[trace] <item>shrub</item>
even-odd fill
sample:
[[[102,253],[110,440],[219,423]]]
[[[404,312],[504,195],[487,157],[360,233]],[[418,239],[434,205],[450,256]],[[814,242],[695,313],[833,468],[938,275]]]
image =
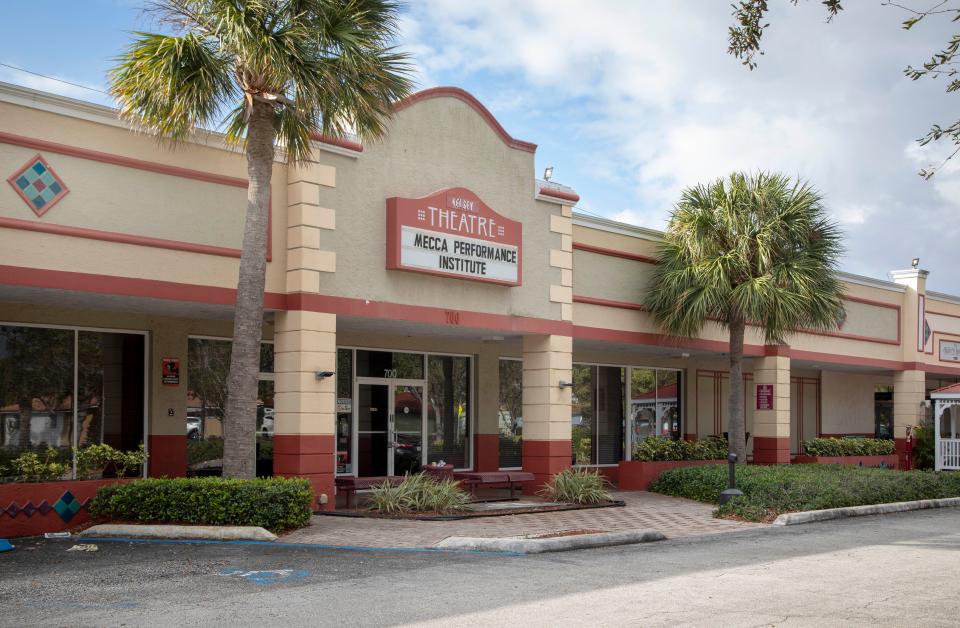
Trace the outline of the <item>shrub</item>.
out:
[[[312,487],[308,480],[297,478],[269,478],[250,480],[239,480],[208,477],[202,478],[148,479],[101,487],[89,506],[92,516],[144,522],[163,522],[206,525],[242,525],[261,526],[274,532],[308,525],[314,497]]]
[[[143,443],[140,444],[137,450],[129,451],[118,450],[105,443],[87,446],[76,451],[77,469],[77,479],[90,479],[102,476],[105,468],[112,464],[116,477],[123,478],[132,470],[143,465],[148,457]]]
[[[455,480],[443,480],[421,473],[412,475],[408,473],[399,484],[393,485],[387,482],[372,489],[370,509],[385,514],[426,513],[448,514],[467,510],[470,499]]]
[[[934,469],[935,465],[935,436],[934,429],[930,422],[926,422],[924,425],[914,427],[912,432],[914,438],[912,459],[914,468],[919,469]]]
[[[888,455],[895,452],[895,445],[894,440],[865,438],[861,439],[835,438],[818,438],[802,442],[804,451],[811,456],[823,456],[827,457]]]
[[[864,468],[846,465],[792,465],[762,466],[742,465],[737,467],[737,486],[745,495],[735,498],[715,511],[716,516],[735,515],[754,522],[771,518],[781,513],[893,502],[960,496],[960,474]],[[650,486],[650,491],[716,504],[727,483],[727,465],[707,465],[669,470]]]
[[[210,460],[218,460],[223,458],[223,438],[209,438],[207,439],[191,439],[187,441],[187,458],[188,466],[192,466],[198,463]]]
[[[567,469],[554,475],[548,483],[541,489],[540,494],[550,500],[560,502],[582,504],[590,504],[610,501],[611,497],[607,489],[609,482],[598,472],[586,469]]]
[[[36,453],[32,451],[24,452],[10,462],[10,470],[14,477],[14,481],[23,482],[38,482],[58,480],[64,477],[71,469],[71,463],[58,461],[59,451],[53,448],[47,448],[42,458]]]
[[[714,437],[696,441],[674,440],[654,435],[634,444],[633,453],[633,460],[644,461],[714,460],[725,460],[729,452],[726,440]]]

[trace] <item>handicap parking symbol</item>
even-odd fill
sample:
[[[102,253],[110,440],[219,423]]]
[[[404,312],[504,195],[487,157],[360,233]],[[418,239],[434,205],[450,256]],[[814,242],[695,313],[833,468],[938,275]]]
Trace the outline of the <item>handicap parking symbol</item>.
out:
[[[241,578],[253,583],[260,585],[267,585],[291,582],[303,579],[310,575],[309,571],[301,570],[286,569],[264,570],[249,570],[237,568],[226,568],[218,575],[229,577]]]

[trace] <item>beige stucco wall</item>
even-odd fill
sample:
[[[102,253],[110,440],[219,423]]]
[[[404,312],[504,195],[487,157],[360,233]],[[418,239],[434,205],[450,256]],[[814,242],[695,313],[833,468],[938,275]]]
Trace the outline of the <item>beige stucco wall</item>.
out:
[[[821,377],[822,413],[821,422],[822,432],[829,434],[858,433],[873,433],[875,429],[874,391],[877,385],[892,385],[892,379],[889,375],[854,373],[824,370]]]
[[[550,231],[550,215],[560,215],[560,205],[534,200],[534,154],[508,147],[476,110],[461,101],[447,96],[418,102],[397,114],[382,142],[368,142],[358,159],[322,153],[319,161],[337,167],[336,188],[321,188],[320,205],[336,209],[336,230],[322,234],[321,249],[336,251],[337,272],[321,276],[320,292],[340,296],[520,316],[560,319],[562,306],[549,300],[549,285],[560,284],[560,270],[549,266],[549,249],[561,249],[561,235]],[[523,222],[523,271],[521,287],[508,287],[402,271],[386,271],[386,199],[390,197],[422,197],[440,189],[460,186],[472,190],[491,208],[508,218]]]
[[[649,286],[654,267],[650,264],[634,260],[604,255],[582,250],[573,250],[573,286],[575,295],[632,303],[641,303]]]
[[[206,182],[41,150],[0,143],[0,170],[6,178],[39,152],[71,191],[39,219],[9,185],[0,186],[0,216],[44,224],[82,228],[236,249],[240,248],[246,193],[245,188]],[[4,246],[0,248],[0,264],[224,287],[236,287],[237,258],[2,228]],[[191,169],[214,175],[246,179],[246,161],[241,153],[212,145],[186,143],[175,147],[115,125],[113,118],[101,118],[96,121],[0,102],[0,131],[121,157],[146,161],[156,165]],[[267,291],[284,291],[284,276],[286,187],[273,185],[273,263],[267,265]],[[274,181],[285,181],[285,165],[277,163],[274,168]]]

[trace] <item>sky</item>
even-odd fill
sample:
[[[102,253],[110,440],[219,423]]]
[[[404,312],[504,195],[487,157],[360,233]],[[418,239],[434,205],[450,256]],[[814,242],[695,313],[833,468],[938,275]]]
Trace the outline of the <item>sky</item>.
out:
[[[886,280],[889,270],[907,268],[914,256],[931,272],[927,288],[960,295],[960,219],[960,159],[952,161],[929,182],[915,174],[921,168],[938,162],[950,149],[946,142],[922,148],[916,142],[934,122],[947,126],[957,116],[957,96],[944,93],[944,81],[909,81],[902,68],[921,64],[953,34],[945,19],[902,31],[903,10],[871,0],[844,3],[845,10],[829,24],[820,2],[772,0],[760,66],[751,72],[726,53],[731,4],[723,0],[483,0],[409,0],[402,15],[399,45],[413,55],[418,88],[454,84],[478,96],[513,137],[537,143],[537,174],[553,165],[555,181],[574,187],[581,196],[578,211],[663,230],[682,189],[737,171],[775,170],[807,180],[823,194],[827,209],[847,235],[843,270]],[[111,60],[131,38],[129,32],[153,27],[136,0],[23,0],[4,3],[0,35],[0,62],[104,91]],[[0,67],[1,80],[109,105],[107,95]],[[24,24],[43,24],[44,37]]]

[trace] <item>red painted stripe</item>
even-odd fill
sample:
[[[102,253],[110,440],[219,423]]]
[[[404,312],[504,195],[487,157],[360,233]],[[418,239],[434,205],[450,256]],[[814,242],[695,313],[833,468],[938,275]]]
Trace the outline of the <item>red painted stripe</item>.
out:
[[[67,145],[5,132],[0,132],[0,143],[20,146],[121,166],[179,177],[237,187],[246,188],[248,184],[246,179],[227,176],[127,157],[115,154]]]
[[[326,144],[343,148],[357,152],[363,152],[363,147],[360,143],[343,138],[339,138],[335,137],[318,134],[311,135],[311,139]]]
[[[581,303],[632,310],[647,311],[647,308],[641,304],[621,301],[604,299],[580,295],[572,295],[573,302],[577,303]]]
[[[573,242],[573,249],[588,252],[596,253],[602,255],[627,259],[653,264],[659,264],[658,260],[653,257],[635,253],[592,245],[580,242]]]
[[[4,217],[0,217],[0,227],[90,239],[127,244],[229,257],[239,258],[241,254],[240,249],[230,248],[128,234],[124,233],[45,223]]]
[[[340,315],[389,320],[395,320],[469,328],[490,329],[531,334],[572,335],[573,325],[568,322],[544,319],[485,313],[462,310],[392,303],[345,297],[304,293],[287,294],[287,309],[326,312]]]

